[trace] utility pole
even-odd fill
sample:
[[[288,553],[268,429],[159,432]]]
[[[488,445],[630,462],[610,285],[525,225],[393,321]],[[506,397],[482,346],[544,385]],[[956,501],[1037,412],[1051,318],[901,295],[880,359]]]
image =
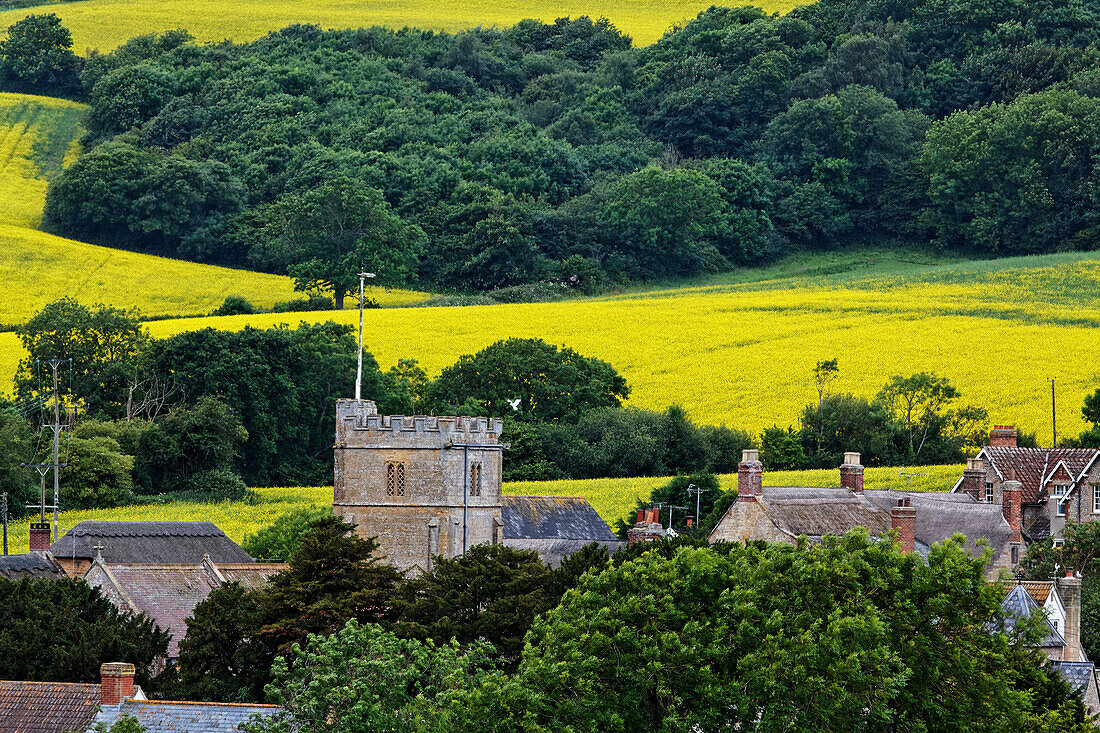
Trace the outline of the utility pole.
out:
[[[899,477],[903,475],[906,479],[906,492],[908,493],[910,490],[910,479],[915,476],[922,477],[927,476],[927,474],[899,471]]]
[[[365,280],[369,278],[373,279],[376,273],[360,272],[359,277],[360,282],[359,305],[358,357],[357,372],[355,388],[355,398],[356,402],[361,401],[361,386],[363,353],[363,322],[364,302]]]
[[[1051,378],[1047,380],[1051,385],[1052,411],[1052,426],[1053,440],[1052,447],[1057,449],[1057,438],[1055,400],[1055,386],[1056,378]]]
[[[44,426],[50,428],[53,434],[53,461],[49,464],[19,464],[24,468],[29,467],[34,468],[40,473],[40,500],[38,506],[26,505],[27,510],[37,508],[39,512],[39,523],[45,523],[45,513],[48,508],[53,510],[53,540],[57,542],[59,523],[59,497],[60,469],[68,466],[59,462],[60,444],[59,436],[63,428],[60,419],[60,402],[58,372],[59,367],[67,361],[70,365],[70,370],[72,360],[55,358],[44,361],[51,367],[53,387],[53,422]],[[46,494],[45,477],[52,469],[53,475],[53,505],[46,505]]]
[[[701,493],[709,492],[709,489],[697,487],[695,484],[690,484],[687,488],[687,492],[689,496],[693,493],[696,495],[696,510],[695,521],[697,525],[701,522],[700,511],[700,503]]]
[[[3,492],[2,497],[2,512],[3,534],[3,554],[8,555],[8,496],[7,492]]]

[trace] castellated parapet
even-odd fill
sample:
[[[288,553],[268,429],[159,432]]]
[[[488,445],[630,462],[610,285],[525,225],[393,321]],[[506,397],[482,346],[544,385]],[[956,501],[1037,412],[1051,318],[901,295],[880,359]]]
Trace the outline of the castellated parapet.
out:
[[[357,524],[360,536],[377,538],[380,554],[399,569],[414,574],[430,569],[433,556],[456,557],[475,544],[502,542],[501,468],[503,447],[499,440],[503,429],[502,420],[479,417],[381,416],[372,401],[338,400],[336,407],[334,513]]]

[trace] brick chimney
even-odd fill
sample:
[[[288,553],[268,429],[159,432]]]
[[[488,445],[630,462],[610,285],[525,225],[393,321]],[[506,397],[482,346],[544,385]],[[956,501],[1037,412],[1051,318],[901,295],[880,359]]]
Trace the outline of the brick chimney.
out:
[[[1067,644],[1064,661],[1082,661],[1080,642],[1081,590],[1081,579],[1074,576],[1072,572],[1067,572],[1066,577],[1057,579],[1058,592],[1066,612],[1066,618],[1063,633],[1063,637]]]
[[[763,466],[759,459],[759,450],[750,449],[743,451],[742,460],[738,466],[738,488],[737,501],[756,501],[762,493],[762,480]]]
[[[112,662],[101,664],[101,706],[117,705],[134,694],[134,684],[135,668],[133,664],[120,662]]]
[[[29,532],[29,550],[33,552],[49,550],[51,543],[51,531],[50,524],[46,522],[31,522]]]
[[[860,464],[860,454],[857,452],[846,452],[844,455],[844,462],[840,467],[841,486],[857,493],[861,493],[863,490],[864,467]]]
[[[1017,431],[1014,425],[995,425],[990,434],[990,447],[1009,447],[1013,448],[1017,447]]]
[[[1014,471],[1010,469],[1007,478],[1002,487],[1002,510],[1004,517],[1010,528],[1011,532],[1009,543],[1022,544],[1022,484],[1016,480]]]
[[[984,488],[985,471],[984,460],[977,458],[972,458],[967,460],[967,466],[963,473],[961,488],[962,492],[970,495],[977,501],[984,501],[985,497]]]
[[[897,506],[891,508],[891,528],[897,532],[897,540],[902,551],[906,553],[912,553],[915,549],[915,508],[910,505],[910,498],[898,499]]]
[[[666,531],[659,521],[659,513],[657,508],[649,510],[639,510],[638,523],[627,531],[628,546],[641,542],[650,542],[666,536]]]

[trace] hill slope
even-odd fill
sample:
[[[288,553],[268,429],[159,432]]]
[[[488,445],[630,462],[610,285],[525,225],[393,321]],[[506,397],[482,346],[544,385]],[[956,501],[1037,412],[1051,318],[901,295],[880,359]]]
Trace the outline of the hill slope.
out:
[[[199,41],[249,41],[291,24],[316,24],[324,28],[353,28],[379,25],[394,28],[408,27],[453,32],[472,27],[507,27],[526,17],[551,22],[558,17],[587,15],[593,18],[605,16],[642,46],[656,41],[672,24],[687,20],[712,4],[703,0],[669,0],[658,5],[637,0],[544,0],[534,3],[511,0],[484,5],[451,0],[436,2],[425,0],[323,0],[316,2],[245,0],[228,4],[214,0],[178,0],[170,3],[151,0],[88,0],[0,12],[0,27],[5,27],[32,13],[56,13],[73,33],[74,48],[79,54],[90,48],[106,53],[136,35],[182,28],[189,30]],[[740,2],[733,5],[753,4],[775,12],[787,12],[798,3],[791,0],[769,0],[765,2]]]
[[[810,371],[818,360],[838,358],[841,374],[834,389],[872,397],[890,376],[931,370],[952,380],[968,402],[988,408],[993,422],[1015,422],[1050,443],[1050,376],[1058,377],[1058,425],[1063,436],[1083,429],[1080,408],[1084,395],[1100,387],[1100,370],[1095,357],[1100,345],[1100,261],[1078,254],[930,266],[891,265],[874,274],[846,274],[665,290],[618,297],[547,303],[445,308],[435,307],[368,311],[364,341],[385,369],[401,358],[415,358],[433,375],[462,355],[509,336],[539,337],[609,361],[627,378],[633,390],[630,405],[661,409],[678,402],[699,422],[731,425],[758,432],[769,425],[796,425],[801,408],[816,396]],[[225,329],[335,319],[352,325],[357,314],[347,311],[173,320],[149,323],[152,334],[159,337],[207,326]],[[9,384],[10,371],[0,381]]]

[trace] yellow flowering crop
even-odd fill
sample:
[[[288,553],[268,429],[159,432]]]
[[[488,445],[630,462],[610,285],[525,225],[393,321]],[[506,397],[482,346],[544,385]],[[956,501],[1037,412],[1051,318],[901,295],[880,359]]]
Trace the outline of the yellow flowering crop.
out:
[[[378,25],[394,28],[408,27],[453,32],[472,27],[509,27],[524,18],[536,18],[548,23],[561,16],[606,16],[622,31],[632,37],[638,46],[655,42],[673,24],[688,20],[712,4],[704,0],[668,0],[658,3],[629,0],[542,0],[533,3],[514,0],[483,5],[459,0],[396,2],[389,0],[323,0],[319,2],[251,0],[227,3],[216,0],[176,0],[172,3],[149,0],[85,0],[79,3],[64,3],[0,12],[0,26],[5,27],[32,13],[56,13],[73,33],[74,49],[80,54],[91,48],[105,53],[137,35],[180,28],[188,29],[199,41],[247,41],[294,23],[311,23],[326,28],[354,28]],[[797,4],[791,0],[771,0],[751,3],[773,12],[787,12]]]

